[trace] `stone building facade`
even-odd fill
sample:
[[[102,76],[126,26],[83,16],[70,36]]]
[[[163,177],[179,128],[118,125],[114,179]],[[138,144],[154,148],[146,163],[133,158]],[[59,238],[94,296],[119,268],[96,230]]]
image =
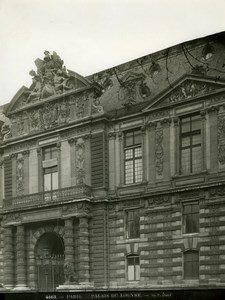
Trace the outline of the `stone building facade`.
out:
[[[1,108],[0,175],[1,226],[0,231],[0,280],[8,290],[32,290],[47,291],[58,290],[146,289],[225,287],[225,78],[225,34],[221,33],[184,43],[126,63],[84,78],[75,72],[67,71],[60,57],[45,50],[44,58],[35,60],[37,71],[31,71],[32,85],[28,88],[22,87],[8,104]]]

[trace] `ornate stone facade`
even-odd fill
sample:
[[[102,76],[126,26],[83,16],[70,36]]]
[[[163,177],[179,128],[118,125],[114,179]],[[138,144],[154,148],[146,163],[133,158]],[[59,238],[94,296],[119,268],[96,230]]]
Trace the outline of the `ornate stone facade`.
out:
[[[1,122],[0,153],[0,202],[1,206],[0,255],[0,283],[11,290],[52,291],[85,290],[135,290],[156,288],[156,290],[225,287],[224,241],[225,147],[225,122],[224,103],[225,80],[223,68],[220,64],[225,57],[224,44],[209,38],[188,44],[192,54],[198,55],[197,60],[191,59],[182,47],[174,47],[90,76],[85,78],[64,68],[63,62],[57,54],[46,51],[44,59],[36,61],[37,71],[32,71],[33,82],[30,88],[22,88],[4,109],[4,117]],[[201,64],[202,54],[209,41],[214,47],[213,57]],[[195,267],[189,274],[186,267],[188,255]],[[187,57],[192,61],[190,66]]]

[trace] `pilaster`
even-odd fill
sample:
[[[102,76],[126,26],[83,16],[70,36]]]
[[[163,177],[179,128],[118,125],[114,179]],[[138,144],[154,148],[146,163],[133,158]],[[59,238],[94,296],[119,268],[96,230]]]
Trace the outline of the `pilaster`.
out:
[[[79,279],[79,283],[89,283],[90,279],[90,267],[89,260],[90,262],[89,253],[89,234],[88,221],[88,217],[80,217],[79,220],[79,258],[78,269]]]
[[[65,261],[70,263],[73,267],[74,265],[74,254],[73,247],[74,249],[73,232],[73,220],[72,218],[68,218],[66,219],[65,220],[65,234],[64,238],[65,252]]]
[[[7,226],[9,227],[4,227],[4,271],[4,283],[5,287],[10,289],[13,287],[14,283],[14,264],[13,245],[13,235],[12,226]]]
[[[26,289],[26,260],[25,241],[25,230],[24,225],[19,225],[17,226],[16,241],[16,286],[15,290],[22,290]]]

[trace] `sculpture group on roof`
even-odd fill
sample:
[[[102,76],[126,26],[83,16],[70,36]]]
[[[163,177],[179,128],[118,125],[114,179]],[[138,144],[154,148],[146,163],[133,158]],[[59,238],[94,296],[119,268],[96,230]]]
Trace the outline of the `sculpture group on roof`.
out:
[[[45,50],[44,55],[45,55],[43,60],[39,59],[34,60],[37,67],[37,73],[32,69],[29,73],[32,77],[33,82],[28,92],[27,103],[35,102],[41,99],[44,99],[56,94],[61,94],[64,92],[73,88],[71,77],[65,67],[62,59],[58,56],[56,52],[51,55],[49,51]]]

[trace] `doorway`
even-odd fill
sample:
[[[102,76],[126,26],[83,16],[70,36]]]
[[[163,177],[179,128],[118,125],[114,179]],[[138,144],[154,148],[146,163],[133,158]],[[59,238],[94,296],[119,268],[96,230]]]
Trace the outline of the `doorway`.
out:
[[[57,286],[64,284],[64,268],[63,270],[64,262],[64,246],[63,241],[61,237],[55,233],[51,232],[52,233],[45,233],[41,236],[37,242],[36,253],[36,259],[38,286],[38,290],[41,292],[48,292],[55,291]]]

